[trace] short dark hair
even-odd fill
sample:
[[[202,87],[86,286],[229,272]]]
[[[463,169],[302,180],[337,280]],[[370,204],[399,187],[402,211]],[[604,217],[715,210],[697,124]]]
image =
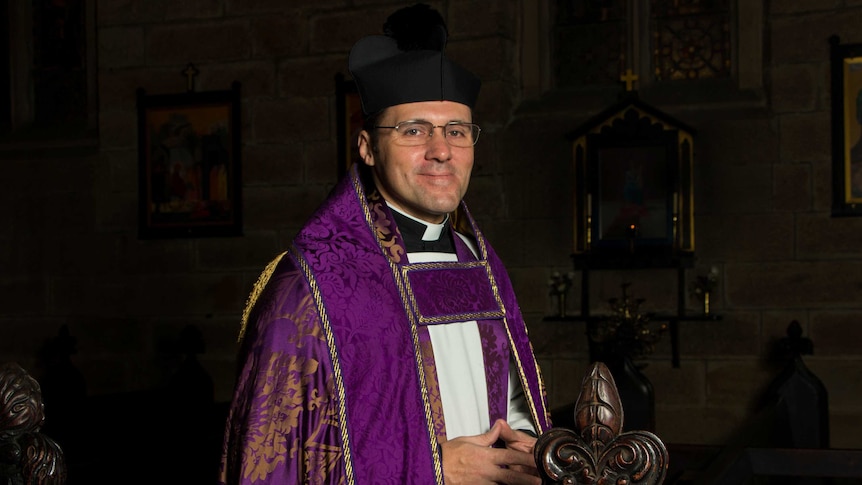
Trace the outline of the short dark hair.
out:
[[[369,134],[370,149],[375,152],[377,145],[379,136],[378,135],[378,131],[375,127],[379,124],[379,121],[385,110],[385,109],[374,112],[364,118],[363,122],[362,129]]]

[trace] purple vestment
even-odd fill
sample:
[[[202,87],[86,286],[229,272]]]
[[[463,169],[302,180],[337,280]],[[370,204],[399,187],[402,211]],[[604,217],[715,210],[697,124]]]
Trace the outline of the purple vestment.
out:
[[[459,262],[409,264],[401,238],[388,207],[374,190],[367,192],[358,167],[354,167],[298,234],[290,249],[267,267],[249,298],[243,323],[244,336],[239,361],[241,369],[227,424],[220,480],[224,484],[442,484],[442,462],[437,444],[445,439],[445,425],[427,326],[470,320],[478,321],[486,369],[490,426],[496,418],[506,419],[509,360],[515,361],[535,428],[541,433],[550,427],[543,383],[511,285],[504,268],[462,204],[455,219],[459,232],[473,236],[479,256],[477,260],[459,237],[455,238]]]

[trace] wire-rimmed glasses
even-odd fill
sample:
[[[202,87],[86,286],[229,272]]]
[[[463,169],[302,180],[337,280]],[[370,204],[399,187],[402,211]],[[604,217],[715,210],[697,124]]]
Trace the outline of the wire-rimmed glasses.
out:
[[[435,128],[441,128],[445,139],[451,146],[464,148],[473,146],[477,142],[481,129],[476,123],[450,122],[443,125],[436,125],[426,120],[409,120],[400,122],[393,126],[373,126],[378,129],[394,129],[393,143],[404,146],[417,146],[426,144],[432,138]]]

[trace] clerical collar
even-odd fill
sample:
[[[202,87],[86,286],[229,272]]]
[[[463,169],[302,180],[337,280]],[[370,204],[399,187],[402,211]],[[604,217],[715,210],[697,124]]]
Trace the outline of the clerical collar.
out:
[[[449,225],[449,218],[448,213],[442,223],[436,224],[423,221],[402,212],[387,203],[404,240],[407,252],[438,252],[455,253],[451,233],[448,229]]]

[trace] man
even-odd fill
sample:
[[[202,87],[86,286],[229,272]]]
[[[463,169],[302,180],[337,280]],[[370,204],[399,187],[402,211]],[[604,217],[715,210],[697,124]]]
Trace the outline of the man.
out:
[[[479,89],[479,79],[445,57],[446,28],[438,12],[422,4],[396,11],[384,26],[387,35],[362,38],[351,51],[348,64],[358,87],[367,122],[357,141],[361,158],[297,235],[290,248],[263,271],[243,314],[241,372],[229,414],[220,481],[231,484],[343,483],[348,484],[540,484],[532,452],[535,436],[550,427],[543,385],[514,294],[504,267],[461,202],[468,185],[479,128],[472,123],[472,111]]]

